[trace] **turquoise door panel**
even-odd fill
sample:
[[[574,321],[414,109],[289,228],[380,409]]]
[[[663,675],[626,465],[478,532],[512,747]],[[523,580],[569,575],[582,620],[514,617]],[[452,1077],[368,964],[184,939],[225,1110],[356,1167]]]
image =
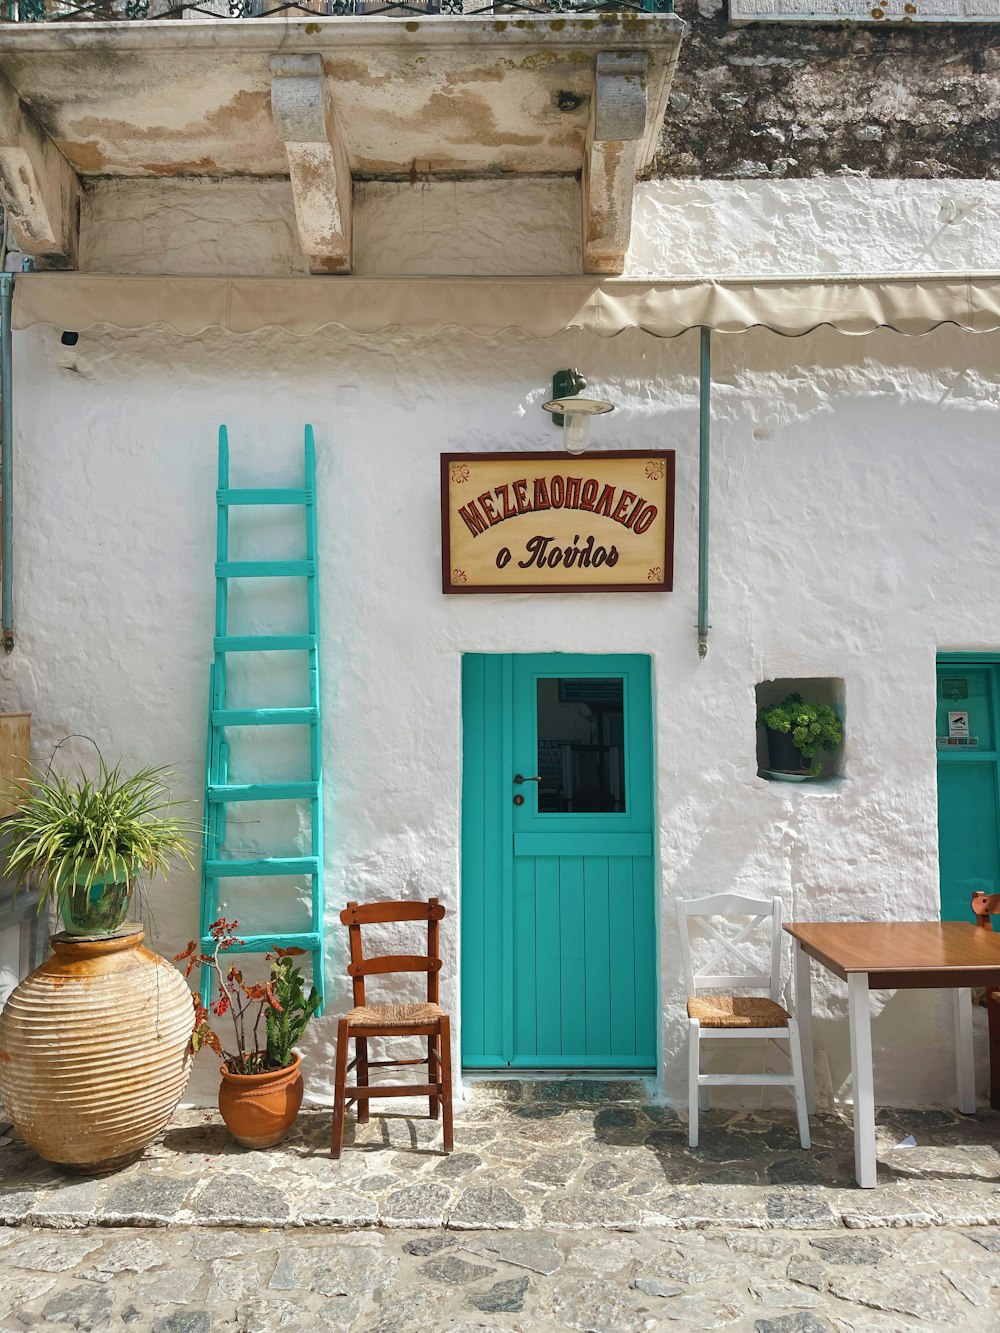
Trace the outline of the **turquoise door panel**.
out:
[[[467,1068],[656,1068],[655,916],[652,823],[652,734],[649,660],[641,656],[540,655],[466,656],[463,668],[464,750],[463,809],[463,1062]]]
[[[936,718],[936,735],[942,738],[948,738],[948,715],[950,711],[965,711],[968,715],[968,734],[978,741],[977,750],[995,751],[994,730],[994,687],[997,668],[992,665],[971,665],[965,666],[950,665],[939,667]]]
[[[652,856],[652,833],[578,833],[562,831],[552,833],[528,831],[514,833],[514,852],[516,856],[562,855],[566,856],[603,855],[635,856],[648,858]]]
[[[509,687],[509,659],[483,655],[463,658],[463,783],[461,967],[463,1044],[477,1053],[479,1063],[493,1068],[504,1063],[503,1052],[508,1042],[504,1027],[503,994],[506,877],[514,871],[501,847],[510,834],[510,818],[500,794],[506,794],[502,757],[509,756],[509,727],[497,702]]]
[[[938,740],[938,818],[941,915],[943,920],[974,920],[969,901],[976,890],[992,893],[1000,892],[1000,753],[996,750],[997,711],[1000,706],[1000,661],[966,660],[950,656],[938,664],[937,734]],[[977,744],[952,747],[939,744],[949,737],[949,712],[968,712],[968,734]]]

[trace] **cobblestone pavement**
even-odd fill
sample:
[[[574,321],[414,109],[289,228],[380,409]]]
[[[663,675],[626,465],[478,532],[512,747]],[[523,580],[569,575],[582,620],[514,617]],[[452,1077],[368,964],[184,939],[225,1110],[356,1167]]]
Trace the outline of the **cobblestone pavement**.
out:
[[[56,1227],[152,1225],[236,1226],[447,1227],[457,1230],[568,1227],[689,1230],[720,1224],[741,1229],[1000,1225],[1000,1117],[985,1112],[974,1118],[946,1112],[883,1112],[879,1119],[879,1185],[864,1192],[853,1184],[853,1138],[849,1122],[833,1114],[813,1117],[813,1150],[800,1150],[791,1111],[713,1110],[704,1117],[700,1149],[688,1151],[685,1125],[672,1109],[636,1100],[606,1101],[607,1085],[582,1083],[515,1085],[501,1098],[484,1089],[457,1111],[454,1155],[440,1153],[440,1126],[426,1119],[426,1104],[373,1115],[369,1126],[355,1128],[350,1118],[344,1156],[336,1165],[329,1157],[330,1111],[305,1111],[283,1146],[250,1153],[233,1144],[215,1112],[185,1109],[138,1164],[103,1179],[70,1178],[40,1160],[13,1133],[0,1140],[0,1223]],[[912,1134],[918,1146],[896,1146]]]
[[[909,1329],[993,1333],[1000,1324],[1000,1229],[881,1230],[877,1232],[707,1231],[688,1233],[545,1230],[474,1232],[391,1230],[352,1231],[173,1228],[167,1230],[94,1228],[61,1232],[20,1227],[0,1230],[0,1332],[119,1329],[139,1333],[323,1333],[428,1333],[485,1330],[574,1330],[592,1333],[727,1329],[737,1333],[899,1333]]]
[[[690,1153],[683,1122],[672,1110],[643,1101],[638,1086],[559,1082],[482,1088],[457,1112],[455,1154],[440,1152],[439,1126],[422,1118],[426,1105],[397,1104],[362,1128],[350,1121],[344,1157],[336,1164],[329,1157],[330,1111],[305,1111],[285,1144],[265,1152],[247,1152],[234,1145],[214,1112],[184,1109],[138,1164],[100,1179],[67,1176],[39,1160],[12,1131],[0,1138],[0,1333],[119,1329],[142,1333],[324,1333],[435,1333],[439,1330],[577,1330],[594,1333],[726,1328],[738,1333],[898,1333],[919,1329],[993,1333],[1000,1325],[1000,1116],[891,1111],[879,1116],[879,1187],[863,1192],[853,1185],[853,1145],[849,1122],[833,1114],[813,1118],[814,1150],[800,1150],[790,1110],[714,1110],[705,1115],[701,1147]]]

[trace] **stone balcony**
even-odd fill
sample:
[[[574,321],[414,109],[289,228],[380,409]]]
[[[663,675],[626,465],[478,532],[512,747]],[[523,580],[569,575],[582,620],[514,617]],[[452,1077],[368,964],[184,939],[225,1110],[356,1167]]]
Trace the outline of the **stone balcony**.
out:
[[[139,0],[41,7],[46,0],[8,0],[7,15],[43,15],[45,20],[0,23],[0,190],[20,250],[39,268],[74,268],[77,264],[81,188],[102,178],[289,180],[301,250],[311,272],[338,275],[352,270],[352,187],[355,180],[425,181],[563,177],[580,180],[582,270],[601,274],[622,273],[629,237],[635,180],[654,158],[685,25],[674,14],[620,6],[563,13],[508,5],[510,17],[491,11],[393,16],[385,11],[310,17],[305,4],[267,8],[257,17],[220,18],[207,6],[157,12]]]

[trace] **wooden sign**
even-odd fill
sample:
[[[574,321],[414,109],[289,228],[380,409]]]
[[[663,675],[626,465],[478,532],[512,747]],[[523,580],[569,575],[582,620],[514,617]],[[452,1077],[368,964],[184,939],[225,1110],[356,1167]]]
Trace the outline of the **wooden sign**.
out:
[[[590,453],[576,457],[563,451],[441,455],[443,592],[448,593],[493,593],[625,591],[660,592],[672,589],[675,451],[623,451]]]
[[[0,818],[5,818],[14,813],[24,803],[24,796],[11,784],[29,780],[31,776],[30,755],[31,714],[24,712],[14,713],[0,713]]]

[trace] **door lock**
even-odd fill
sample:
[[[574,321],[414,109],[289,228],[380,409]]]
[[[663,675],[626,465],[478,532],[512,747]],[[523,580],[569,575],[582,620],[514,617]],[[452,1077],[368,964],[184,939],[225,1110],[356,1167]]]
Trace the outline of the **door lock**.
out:
[[[513,798],[513,804],[516,806],[521,806],[524,804],[525,800],[524,796],[520,794],[516,794]]]
[[[520,774],[516,774],[513,779],[514,784],[522,784],[526,782],[533,782],[540,783],[542,779],[541,776],[534,776],[526,777]]]

